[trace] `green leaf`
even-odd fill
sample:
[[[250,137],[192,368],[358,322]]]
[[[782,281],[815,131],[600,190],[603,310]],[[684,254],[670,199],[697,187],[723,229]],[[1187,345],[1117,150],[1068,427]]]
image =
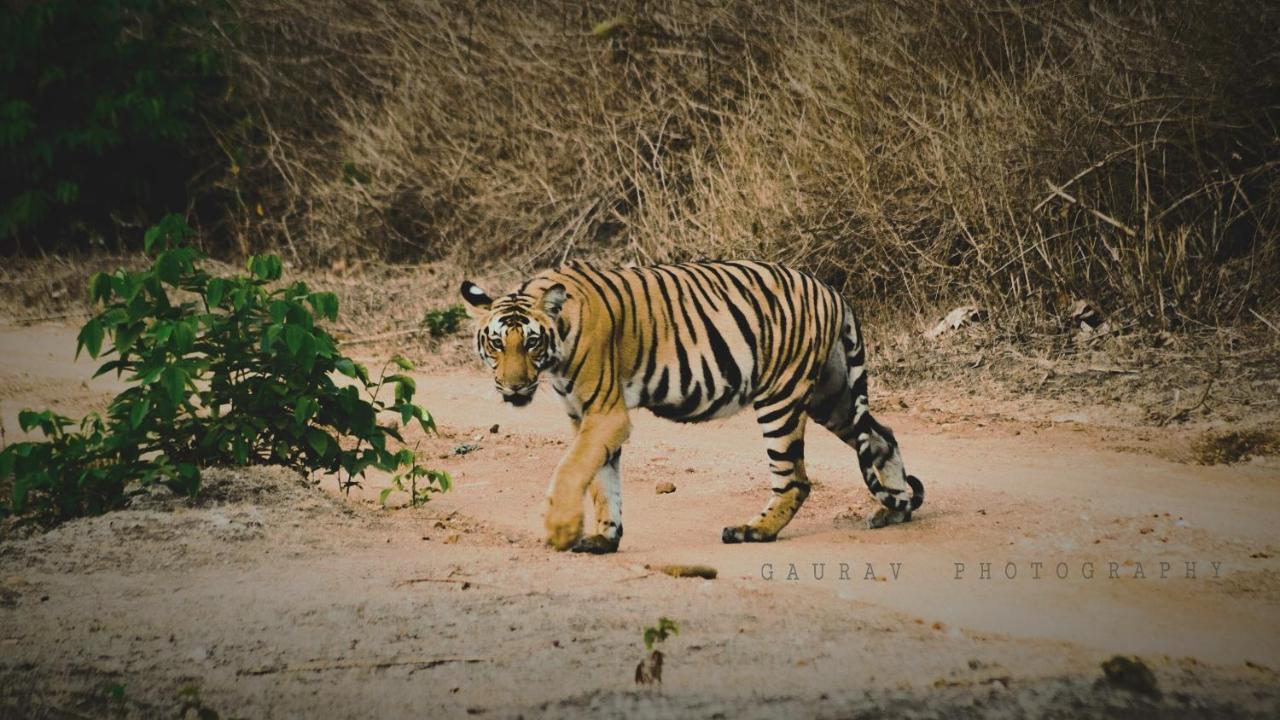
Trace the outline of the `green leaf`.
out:
[[[145,386],[150,385],[157,381],[164,369],[163,367],[152,367],[148,368],[140,368],[131,380],[135,380],[140,385]]]
[[[162,238],[162,229],[157,225],[149,228],[144,235],[144,252],[150,254],[157,241]]]
[[[188,377],[186,371],[176,366],[168,366],[160,373],[160,383],[172,402],[176,404],[182,401],[186,395],[186,385]]]
[[[356,377],[367,386],[371,384],[370,378],[366,367],[360,363],[356,363],[354,366]]]
[[[135,402],[130,411],[129,419],[130,427],[135,429],[140,426],[150,410],[151,402],[149,398],[143,398],[141,401]]]
[[[102,272],[96,272],[90,278],[88,282],[90,301],[95,303],[100,302],[104,302],[110,299],[112,287],[111,277]]]
[[[248,269],[259,280],[268,282],[278,280],[282,273],[282,261],[278,256],[272,255],[256,255],[250,257],[248,261]]]
[[[119,325],[115,326],[114,341],[116,351],[122,356],[131,351],[135,343],[144,330],[145,326],[141,322],[128,325]]]
[[[433,415],[418,405],[412,405],[415,417],[419,420],[420,425],[425,434],[434,434],[438,431]]]
[[[178,250],[169,250],[160,254],[155,261],[155,267],[158,278],[163,282],[172,286],[177,286],[181,279],[183,271],[183,263]]]
[[[330,292],[316,292],[310,294],[307,299],[317,316],[330,320],[336,320],[338,311],[338,301],[336,295]]]
[[[385,506],[387,499],[391,493],[395,488],[391,487],[387,487],[382,490],[379,495],[379,504]]]
[[[220,278],[213,278],[208,283],[206,287],[206,301],[209,308],[215,308],[220,306],[226,290],[227,284],[227,280]]]
[[[309,334],[302,328],[296,325],[287,325],[284,332],[286,345],[288,347],[290,355],[296,356],[302,346],[304,341],[304,337],[309,337]]]
[[[189,321],[180,321],[173,324],[174,351],[178,354],[184,354],[191,350],[194,344],[196,335],[195,329]]]
[[[354,362],[348,358],[344,357],[340,357],[334,360],[335,369],[342,374],[351,378],[356,378],[357,376]]]
[[[117,359],[109,361],[100,366],[93,376],[95,378],[113,370],[117,371],[117,377],[127,366],[125,362]]]
[[[262,340],[262,351],[265,353],[270,353],[272,348],[284,329],[284,326],[277,324],[273,324],[268,326]]]
[[[402,356],[398,354],[392,357],[392,362],[403,370],[408,371],[413,369],[413,364]]]
[[[279,324],[284,322],[292,304],[283,300],[276,300],[269,304],[268,309],[272,322]]]
[[[298,398],[294,413],[294,417],[297,423],[301,424],[306,422],[315,414],[318,403],[314,398],[303,396]]]
[[[42,419],[50,414],[46,411],[42,413],[27,409],[19,411],[18,419],[20,428],[24,432],[29,432],[34,428],[40,425]]]
[[[81,348],[85,349],[91,358],[97,358],[101,350],[104,335],[104,331],[101,323],[96,317],[83,326],[78,336],[76,356],[78,359]]]
[[[327,433],[317,428],[310,428],[306,434],[306,439],[308,443],[316,453],[323,457],[328,454],[330,443],[330,439]]]
[[[385,381],[394,384],[395,392],[395,398],[397,403],[409,402],[413,397],[416,391],[416,383],[412,377],[401,374],[397,374],[386,377]]]

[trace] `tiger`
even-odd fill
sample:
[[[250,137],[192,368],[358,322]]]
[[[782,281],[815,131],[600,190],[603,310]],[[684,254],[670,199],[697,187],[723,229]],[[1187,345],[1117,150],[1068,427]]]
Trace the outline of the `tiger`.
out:
[[[866,521],[871,529],[908,521],[925,499],[922,481],[906,473],[895,435],[868,411],[865,347],[859,321],[840,293],[814,276],[779,264],[750,261],[709,261],[603,269],[581,260],[537,273],[497,300],[468,279],[459,289],[476,320],[475,350],[492,372],[500,399],[518,408],[529,404],[544,377],[563,401],[575,435],[551,476],[544,507],[546,542],[555,549],[600,554],[617,552],[623,533],[620,456],[631,430],[630,411],[642,407],[660,417],[688,424],[730,416],[751,405],[762,432],[772,480],[771,495],[762,513],[745,523],[722,528],[723,543],[771,542],[790,521],[811,493],[804,461],[806,419],[813,419],[855,450],[865,485],[881,506]],[[589,490],[594,507],[595,533],[584,536],[584,497]]]

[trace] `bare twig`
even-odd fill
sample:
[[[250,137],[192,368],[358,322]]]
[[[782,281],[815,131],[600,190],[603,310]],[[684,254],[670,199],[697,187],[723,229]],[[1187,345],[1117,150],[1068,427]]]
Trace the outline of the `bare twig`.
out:
[[[1202,393],[1197,402],[1190,406],[1180,410],[1176,410],[1171,414],[1157,423],[1158,427],[1163,427],[1176,420],[1180,420],[1192,412],[1205,405],[1208,397],[1216,379],[1221,370],[1222,364],[1220,357],[1215,364],[1215,368],[1210,376]]]
[[[1138,146],[1132,145],[1127,147],[1114,151],[1102,159],[1087,167],[1068,180],[1056,188],[1060,191],[1064,190],[1072,185],[1087,175],[1102,167],[1111,161],[1122,155],[1135,150]],[[1031,211],[1036,213],[1053,198],[1059,194],[1055,191],[1039,202]]]
[[[1071,203],[1077,205],[1090,214],[1120,230],[1130,237],[1136,237],[1136,231],[1125,224],[1095,209],[1089,207],[1076,198],[1068,194],[1061,188],[1055,185],[1051,181],[1046,181],[1054,195],[1055,195]]]
[[[393,667],[411,666],[417,669],[426,669],[448,664],[473,664],[493,661],[488,658],[445,657],[441,658],[425,658],[367,662],[315,661],[293,665],[261,666],[236,671],[239,676],[256,676],[284,673],[322,672],[334,670],[365,669],[382,669]]]
[[[1280,334],[1280,329],[1270,321],[1260,314],[1251,308],[1248,311],[1262,322],[1269,328],[1275,332]]]
[[[448,583],[461,585],[464,590],[477,584],[469,580],[454,578],[444,578],[422,577],[420,578],[410,578],[396,583],[395,587],[402,587],[408,585],[422,583]]]

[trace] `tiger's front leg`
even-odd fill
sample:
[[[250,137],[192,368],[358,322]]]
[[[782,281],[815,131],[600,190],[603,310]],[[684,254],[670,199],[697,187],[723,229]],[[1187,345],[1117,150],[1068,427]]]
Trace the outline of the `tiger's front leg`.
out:
[[[584,494],[593,477],[607,465],[611,459],[616,463],[622,446],[628,437],[630,425],[625,409],[607,413],[587,414],[578,427],[576,437],[554,472],[548,492],[548,503],[545,519],[548,544],[559,550],[569,549],[582,537]],[[620,478],[616,493],[620,515]],[[616,548],[616,539],[610,551]]]
[[[571,547],[572,551],[596,554],[616,553],[622,536],[620,454],[620,449],[611,453],[606,459],[605,465],[598,471],[590,485],[590,491],[594,505],[596,530],[595,534],[586,536]]]

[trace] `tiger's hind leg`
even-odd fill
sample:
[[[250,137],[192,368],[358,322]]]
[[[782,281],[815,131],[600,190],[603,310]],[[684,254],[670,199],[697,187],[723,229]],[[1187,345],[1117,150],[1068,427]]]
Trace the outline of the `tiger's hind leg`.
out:
[[[906,474],[898,444],[891,430],[877,422],[868,411],[867,388],[861,339],[850,320],[840,345],[835,348],[822,372],[809,409],[810,416],[856,450],[861,472],[867,488],[881,505],[867,522],[869,528],[874,528],[909,521],[913,511],[920,507],[924,498],[924,486],[916,477]]]
[[[763,512],[745,525],[723,528],[722,539],[723,543],[771,542],[791,520],[810,494],[810,485],[804,468],[804,435],[806,418],[801,398],[792,397],[776,402],[761,402],[756,404],[757,417],[765,438],[772,476],[772,497]]]
[[[869,413],[864,413],[865,425],[853,432],[853,442],[845,441],[858,451],[859,462],[868,490],[882,504],[867,522],[868,528],[877,528],[910,520],[913,511],[922,504],[924,496],[923,484],[916,477],[906,474],[897,442],[889,428],[881,425],[872,418]]]

